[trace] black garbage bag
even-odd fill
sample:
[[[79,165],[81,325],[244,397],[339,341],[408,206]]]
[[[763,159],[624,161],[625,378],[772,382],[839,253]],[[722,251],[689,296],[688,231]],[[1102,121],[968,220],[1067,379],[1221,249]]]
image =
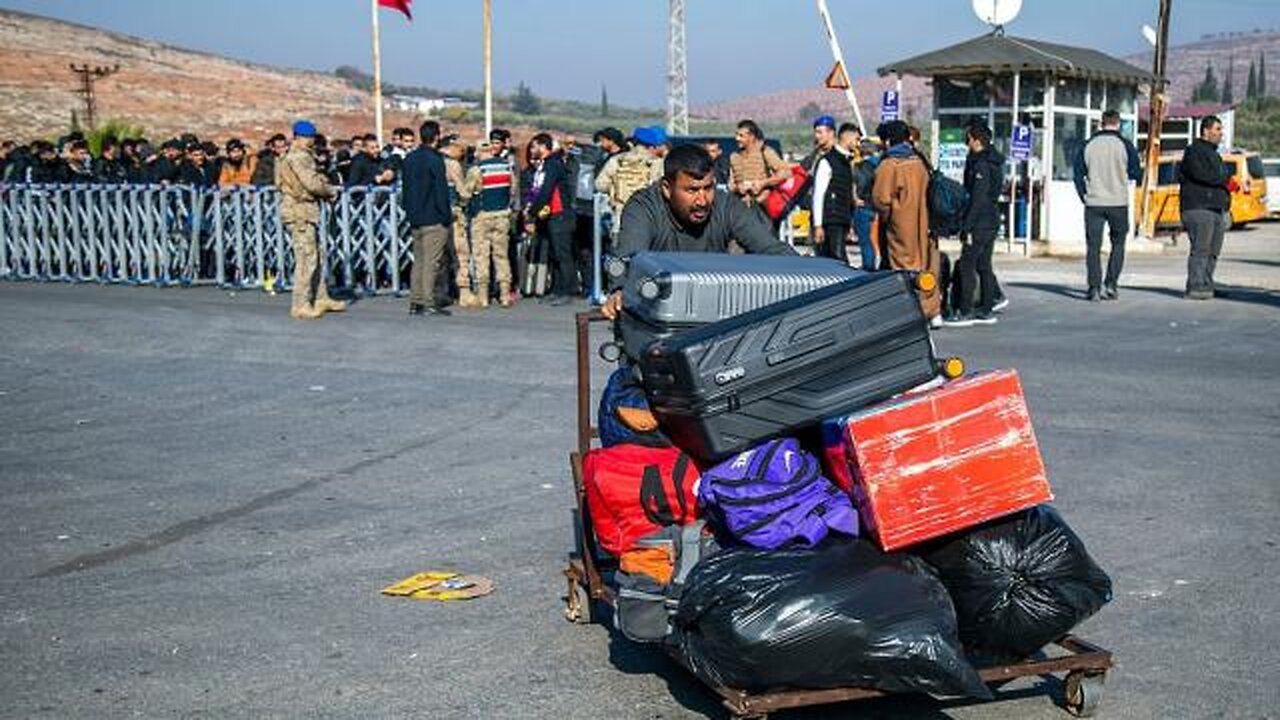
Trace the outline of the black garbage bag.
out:
[[[869,687],[889,691],[920,691],[938,695],[990,698],[989,690],[965,657],[957,635],[954,613],[945,589],[922,562],[908,555],[886,555],[868,542],[831,539],[820,547],[771,550],[740,548],[724,550],[698,564],[689,576],[675,617],[679,658],[689,669],[711,685],[754,691],[785,688]]]
[[[1063,635],[1096,612],[1112,598],[1111,580],[1089,555],[1080,539],[1053,508],[1043,505],[943,538],[915,551],[934,568],[951,595],[955,607],[961,638],[967,649],[1002,659],[1022,659]]]

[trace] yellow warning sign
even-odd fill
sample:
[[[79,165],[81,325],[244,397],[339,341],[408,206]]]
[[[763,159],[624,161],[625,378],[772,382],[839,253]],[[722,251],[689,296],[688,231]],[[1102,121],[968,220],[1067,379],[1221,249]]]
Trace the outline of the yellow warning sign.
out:
[[[848,89],[851,85],[849,77],[842,63],[837,61],[836,64],[827,76],[824,83],[826,88],[841,90]]]

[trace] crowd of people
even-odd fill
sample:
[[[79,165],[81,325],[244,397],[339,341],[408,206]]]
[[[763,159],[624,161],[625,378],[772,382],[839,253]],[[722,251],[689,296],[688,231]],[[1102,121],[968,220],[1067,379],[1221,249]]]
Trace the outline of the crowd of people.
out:
[[[495,128],[483,142],[468,146],[430,120],[417,130],[395,128],[386,147],[372,134],[330,140],[305,121],[294,126],[293,138],[274,134],[257,151],[239,138],[216,144],[189,134],[163,142],[157,152],[147,140],[104,138],[96,157],[81,134],[20,146],[0,142],[0,176],[8,183],[152,183],[204,187],[277,186],[282,194],[282,214],[301,258],[315,255],[317,203],[335,197],[335,188],[398,187],[411,229],[415,262],[411,275],[410,310],[416,314],[445,315],[453,302],[464,308],[505,307],[530,294],[554,305],[567,304],[593,284],[591,191],[607,196],[609,211],[604,221],[606,252],[625,255],[642,250],[792,252],[777,239],[788,208],[800,205],[808,209],[813,253],[853,265],[846,248],[855,244],[860,268],[930,272],[942,282],[920,296],[923,310],[934,327],[990,325],[1007,303],[993,270],[992,255],[1002,216],[998,203],[1004,187],[1005,159],[993,146],[991,129],[977,119],[966,129],[965,203],[955,228],[963,248],[954,263],[940,251],[929,203],[933,168],[920,147],[920,131],[899,120],[881,123],[873,137],[864,137],[859,126],[824,115],[813,120],[813,150],[795,164],[784,159],[754,120],[739,121],[732,144],[720,139],[672,141],[661,127],[640,127],[627,134],[611,126],[598,130],[587,148],[571,136],[534,135],[522,149],[514,146],[510,131]],[[1088,229],[1088,299],[1115,300],[1128,221],[1126,182],[1139,173],[1134,147],[1118,134],[1118,115],[1107,112],[1101,130],[1082,151],[1075,167]],[[303,282],[295,282],[294,317],[317,317],[343,308],[329,298],[317,262],[298,262]],[[1199,254],[1195,293],[1209,286],[1221,230],[1195,227]],[[1105,277],[1099,264],[1103,224],[1111,224],[1112,253]],[[785,205],[769,200],[793,179],[796,164],[804,169],[802,190],[785,193]],[[1209,227],[1190,207],[1189,220]],[[616,311],[619,298],[611,297],[605,312]]]

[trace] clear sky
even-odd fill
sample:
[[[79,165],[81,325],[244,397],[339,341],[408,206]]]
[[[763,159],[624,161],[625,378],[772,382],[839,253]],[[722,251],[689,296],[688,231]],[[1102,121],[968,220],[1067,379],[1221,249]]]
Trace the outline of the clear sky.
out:
[[[495,83],[499,92],[507,92],[523,79],[540,95],[596,101],[604,83],[614,104],[662,107],[665,88],[667,0],[494,0]],[[369,0],[0,0],[0,6],[118,31],[181,46],[259,62],[329,71],[342,64],[371,68]],[[690,101],[697,103],[817,84],[830,68],[831,59],[813,0],[688,0],[687,35]],[[449,89],[481,87],[481,0],[415,0],[415,21],[409,24],[396,11],[382,10],[384,78],[391,82]],[[827,0],[850,67],[855,74],[874,72],[876,66],[978,35],[987,29],[970,13],[970,0]],[[1092,47],[1118,55],[1144,50],[1141,24],[1155,25],[1157,0],[1025,0],[1021,15],[1007,27],[1009,34]],[[1173,0],[1172,42],[1191,42],[1206,33],[1280,27],[1280,0]]]

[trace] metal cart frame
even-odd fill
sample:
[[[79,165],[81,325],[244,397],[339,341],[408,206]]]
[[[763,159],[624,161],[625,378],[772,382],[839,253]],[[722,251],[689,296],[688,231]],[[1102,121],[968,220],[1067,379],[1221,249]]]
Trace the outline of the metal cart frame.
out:
[[[596,602],[613,608],[615,599],[612,591],[603,580],[604,573],[615,568],[617,562],[599,553],[587,511],[582,461],[599,432],[592,424],[590,324],[607,320],[597,310],[576,314],[577,378],[577,449],[569,454],[576,503],[573,512],[575,548],[563,573],[567,581],[565,617],[574,623],[589,624],[596,620]],[[1096,711],[1104,690],[1106,674],[1113,665],[1111,652],[1072,635],[1067,635],[1052,644],[1056,651],[1054,656],[980,668],[979,674],[986,683],[1001,683],[1022,677],[1065,674],[1065,709],[1076,717],[1090,717]],[[772,712],[803,707],[887,696],[891,693],[868,688],[848,687],[817,690],[780,690],[758,693],[712,686],[711,690],[720,696],[723,706],[738,720],[764,720]]]

